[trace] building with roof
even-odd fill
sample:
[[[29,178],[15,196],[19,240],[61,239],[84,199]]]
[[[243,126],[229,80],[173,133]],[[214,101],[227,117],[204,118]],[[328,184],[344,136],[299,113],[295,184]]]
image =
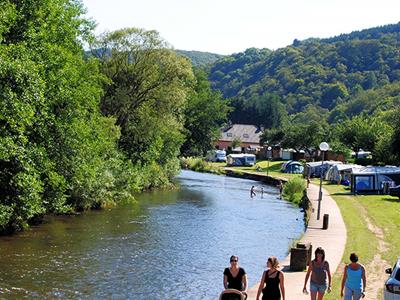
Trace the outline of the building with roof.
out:
[[[214,144],[217,149],[224,149],[229,151],[240,152],[256,152],[261,148],[260,143],[262,132],[260,128],[254,125],[238,124],[233,124],[228,127],[222,129],[220,137]],[[232,142],[236,140],[240,141],[240,146],[232,150]]]

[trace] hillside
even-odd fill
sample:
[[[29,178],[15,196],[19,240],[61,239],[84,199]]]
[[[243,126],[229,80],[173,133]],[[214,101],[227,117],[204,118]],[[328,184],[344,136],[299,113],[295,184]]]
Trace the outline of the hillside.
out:
[[[189,58],[194,66],[200,66],[209,65],[214,63],[219,59],[220,59],[225,56],[219,54],[197,51],[176,50],[175,50],[178,54],[186,57]]]
[[[329,113],[339,109],[345,114],[355,97],[361,97],[365,91],[379,89],[385,86],[389,86],[400,80],[400,23],[340,35],[329,39],[309,39],[302,41],[295,40],[292,45],[273,51],[266,49],[249,49],[244,52],[225,57],[219,60],[211,67],[209,78],[214,89],[221,91],[225,97],[234,99],[233,103],[235,110],[232,115],[233,121],[244,122],[252,118],[250,114],[254,108],[254,101],[268,101],[276,96],[280,99],[276,105],[275,112],[283,108],[289,115],[298,113],[307,109],[310,105],[328,117]]]

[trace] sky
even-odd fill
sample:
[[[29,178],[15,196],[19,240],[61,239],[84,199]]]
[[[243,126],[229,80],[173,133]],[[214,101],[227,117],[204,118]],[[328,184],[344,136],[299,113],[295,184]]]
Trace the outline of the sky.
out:
[[[134,0],[81,0],[87,9],[87,15],[97,23],[96,34],[128,27],[143,28],[147,30],[157,30],[161,36],[165,40],[175,49],[204,51],[220,54],[229,54],[241,52],[251,47],[277,49],[291,44],[295,38],[301,40],[312,37],[324,38],[363,29],[400,22],[400,0],[246,0]]]

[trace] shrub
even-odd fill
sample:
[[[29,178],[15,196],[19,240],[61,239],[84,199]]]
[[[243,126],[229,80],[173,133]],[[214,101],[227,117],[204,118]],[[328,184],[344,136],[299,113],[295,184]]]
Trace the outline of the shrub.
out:
[[[291,179],[284,185],[284,186],[283,192],[284,198],[291,202],[296,204],[300,204],[302,200],[303,195],[303,191],[306,189],[306,185],[304,180],[300,178],[296,177]]]

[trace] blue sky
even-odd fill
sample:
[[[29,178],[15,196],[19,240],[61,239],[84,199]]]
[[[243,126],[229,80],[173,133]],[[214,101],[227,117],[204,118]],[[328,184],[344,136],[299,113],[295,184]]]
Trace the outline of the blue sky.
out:
[[[81,0],[88,11],[88,16],[97,22],[96,33],[128,27],[136,27],[157,30],[165,40],[169,42],[175,49],[204,51],[222,54],[229,54],[241,52],[250,47],[276,49],[291,44],[295,38],[302,40],[311,37],[329,37],[344,33],[387,24],[400,22],[400,0],[249,0],[245,1],[233,0],[88,0]]]

